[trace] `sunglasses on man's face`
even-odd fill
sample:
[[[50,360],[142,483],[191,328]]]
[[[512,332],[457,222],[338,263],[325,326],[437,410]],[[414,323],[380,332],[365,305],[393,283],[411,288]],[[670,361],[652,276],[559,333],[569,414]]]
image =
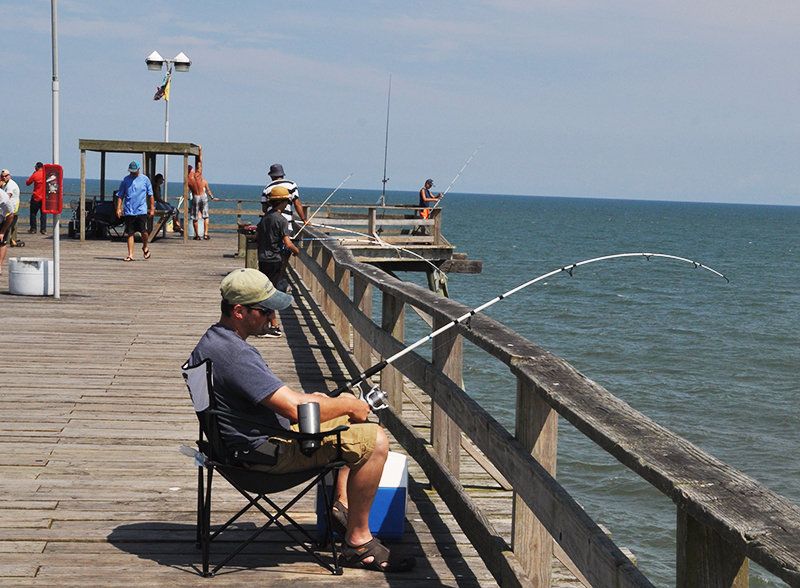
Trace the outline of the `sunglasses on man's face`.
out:
[[[270,310],[272,309],[266,309],[260,306],[251,306],[247,305],[245,307],[252,311],[256,311],[262,316],[264,316],[273,311]]]

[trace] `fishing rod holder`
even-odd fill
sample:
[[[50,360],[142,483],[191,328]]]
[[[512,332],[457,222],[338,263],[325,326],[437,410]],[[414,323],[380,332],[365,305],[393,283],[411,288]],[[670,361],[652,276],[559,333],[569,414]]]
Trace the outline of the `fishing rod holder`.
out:
[[[388,407],[388,395],[386,391],[380,389],[378,385],[373,385],[369,391],[364,395],[364,399],[370,406],[373,411],[376,411],[384,409]]]

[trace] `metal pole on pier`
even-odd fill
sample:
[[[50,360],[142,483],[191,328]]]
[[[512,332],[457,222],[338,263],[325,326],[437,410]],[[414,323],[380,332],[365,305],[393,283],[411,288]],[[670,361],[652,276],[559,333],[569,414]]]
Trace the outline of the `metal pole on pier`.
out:
[[[53,152],[52,159],[54,164],[59,165],[59,92],[58,69],[57,32],[57,0],[51,0],[52,38],[52,137],[53,143],[52,148]],[[54,298],[60,299],[60,214],[53,214],[53,245],[54,267]]]

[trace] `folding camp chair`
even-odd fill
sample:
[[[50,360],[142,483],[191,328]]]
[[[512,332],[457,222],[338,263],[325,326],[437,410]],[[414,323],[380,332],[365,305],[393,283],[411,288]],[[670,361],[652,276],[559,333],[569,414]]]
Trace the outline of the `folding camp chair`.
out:
[[[332,502],[328,496],[325,477],[331,471],[335,485],[337,471],[346,464],[341,459],[341,433],[349,427],[343,426],[315,434],[305,434],[265,426],[218,410],[213,390],[212,363],[209,359],[191,367],[188,362],[181,367],[200,423],[197,460],[198,468],[197,529],[197,547],[202,549],[203,576],[212,576],[274,523],[279,528],[333,574],[340,575],[342,570],[338,562],[336,546],[332,533]],[[316,469],[286,474],[274,474],[252,470],[232,461],[220,435],[218,421],[219,416],[244,422],[266,434],[293,440],[321,439],[335,435],[339,446],[339,459]],[[213,541],[251,508],[259,509],[268,520],[210,571],[210,546]],[[287,511],[318,484],[322,483],[327,530],[321,541],[315,541],[311,534],[288,515]],[[247,504],[219,528],[211,533],[211,491],[213,474],[215,470],[246,498]],[[279,507],[268,495],[294,488],[300,485],[301,489],[285,506]],[[333,563],[326,561],[313,548],[329,545]]]

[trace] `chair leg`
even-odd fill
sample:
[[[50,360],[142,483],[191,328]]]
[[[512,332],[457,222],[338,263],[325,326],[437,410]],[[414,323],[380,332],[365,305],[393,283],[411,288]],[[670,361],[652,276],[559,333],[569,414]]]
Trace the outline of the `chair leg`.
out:
[[[321,480],[323,500],[324,504],[324,513],[326,524],[326,531],[323,539],[323,543],[317,543],[322,548],[329,542],[331,546],[331,553],[333,560],[333,575],[343,575],[343,570],[339,562],[336,545],[333,533],[332,514],[333,497],[332,494],[336,487],[338,478],[339,470],[335,469],[333,472],[333,477],[330,496],[328,493],[327,485],[324,476]]]
[[[206,480],[207,484],[204,504],[202,538],[202,549],[203,571],[203,576],[208,577],[213,576],[216,570],[209,572],[210,552],[210,544],[211,540],[210,531],[211,499],[211,495],[213,468],[209,468]]]
[[[197,506],[196,543],[195,547],[200,550],[202,543],[203,514],[204,512],[204,475],[202,467],[198,467],[198,487]]]

